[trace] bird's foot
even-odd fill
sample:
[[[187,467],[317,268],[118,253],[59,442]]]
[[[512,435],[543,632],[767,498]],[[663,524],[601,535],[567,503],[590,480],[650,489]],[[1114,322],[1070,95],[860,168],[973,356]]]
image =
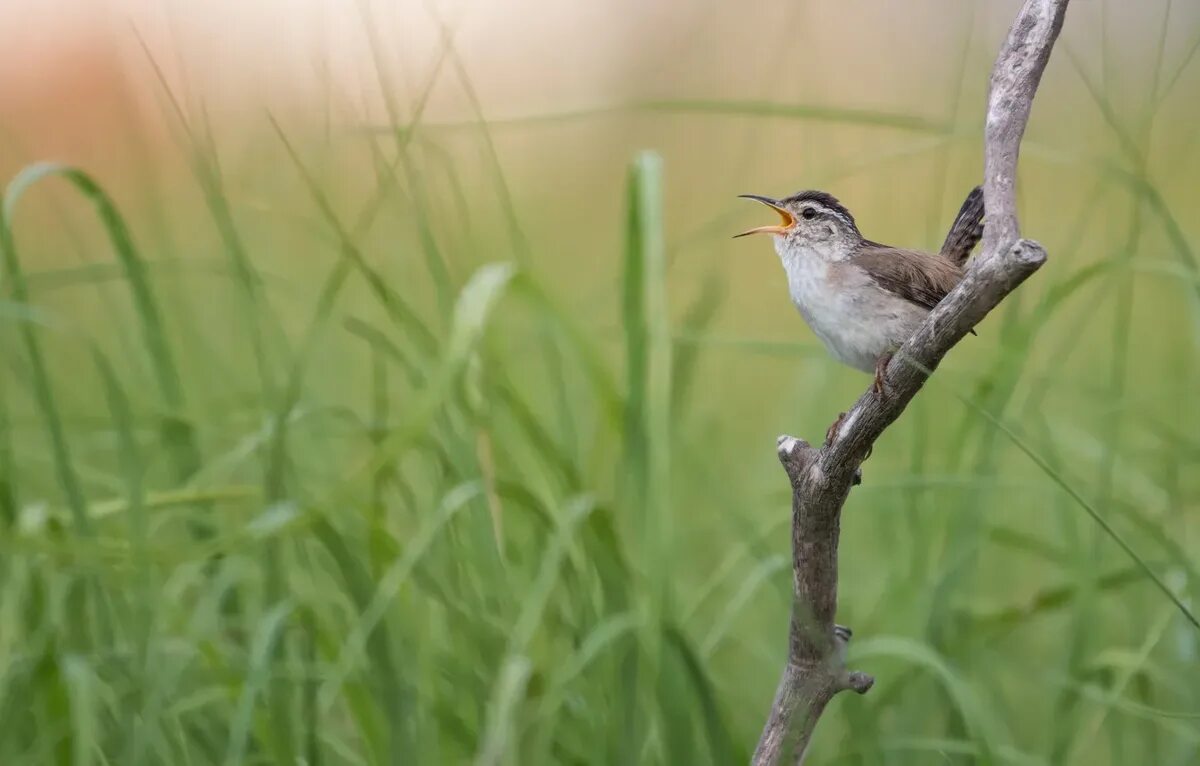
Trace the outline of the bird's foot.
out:
[[[831,445],[836,437],[838,432],[846,417],[846,412],[840,412],[834,422],[828,427],[825,437],[825,445]]]
[[[872,387],[873,391],[877,397],[883,398],[887,395],[887,391],[884,379],[887,367],[893,356],[892,352],[880,356],[875,365],[874,378]]]

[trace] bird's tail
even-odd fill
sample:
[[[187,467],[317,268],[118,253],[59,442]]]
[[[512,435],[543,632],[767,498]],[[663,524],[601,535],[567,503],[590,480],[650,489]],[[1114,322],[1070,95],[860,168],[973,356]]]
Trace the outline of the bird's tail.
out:
[[[984,199],[981,186],[976,186],[968,195],[961,207],[940,250],[940,254],[960,266],[964,264],[983,235]]]

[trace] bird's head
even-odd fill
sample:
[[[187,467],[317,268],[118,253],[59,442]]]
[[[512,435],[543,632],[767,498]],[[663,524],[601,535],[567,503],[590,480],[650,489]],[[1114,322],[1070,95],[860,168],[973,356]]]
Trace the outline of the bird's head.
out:
[[[773,209],[781,219],[779,224],[753,228],[736,235],[738,237],[759,233],[767,233],[775,235],[776,248],[782,257],[799,250],[812,250],[835,253],[849,249],[863,239],[851,213],[835,198],[826,192],[809,190],[779,200],[759,195],[739,195],[743,198],[755,200]]]

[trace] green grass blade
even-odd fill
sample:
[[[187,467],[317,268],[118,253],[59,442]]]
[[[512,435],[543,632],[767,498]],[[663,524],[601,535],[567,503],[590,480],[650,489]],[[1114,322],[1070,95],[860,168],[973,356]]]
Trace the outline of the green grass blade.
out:
[[[393,319],[411,333],[412,338],[424,353],[432,353],[436,347],[436,340],[425,324],[399,293],[390,287],[382,275],[367,262],[351,233],[344,225],[334,209],[326,193],[301,160],[299,153],[277,122],[271,117],[270,122],[302,179],[321,215],[336,235],[342,251],[342,256],[350,261],[362,275],[381,304]]]
[[[321,689],[319,706],[322,716],[327,714],[341,685],[354,667],[361,659],[369,638],[381,623],[385,613],[409,580],[413,572],[438,537],[458,513],[469,506],[470,502],[482,496],[483,488],[477,481],[459,486],[446,495],[437,511],[408,541],[402,553],[378,578],[368,603],[363,606],[357,621],[340,648],[334,671]],[[353,572],[348,565],[344,562],[343,570]],[[323,541],[328,546],[331,539],[326,535]],[[335,554],[335,558],[344,559],[344,555]],[[366,585],[366,580],[357,589]]]
[[[354,632],[339,649],[345,654],[346,645],[358,650],[364,647],[372,667],[377,671],[378,707],[351,704],[359,729],[379,762],[386,761],[389,752],[401,753],[409,746],[404,737],[408,727],[395,723],[405,719],[404,698],[405,676],[391,659],[391,640],[387,624],[379,614],[369,625],[365,624]],[[378,610],[372,611],[374,583],[370,572],[356,557],[346,538],[322,517],[313,525],[314,532],[336,563],[350,597],[364,619],[369,611],[373,617]],[[318,686],[314,703],[316,718],[324,718],[325,701],[332,699],[332,690],[323,690]],[[347,661],[339,667],[349,667]]]
[[[21,322],[18,328],[29,362],[29,372],[36,402],[48,432],[55,467],[77,531],[83,535],[90,535],[92,531],[87,512],[85,497],[71,453],[49,370],[44,359],[40,342],[35,328],[31,323]],[[10,217],[14,200],[6,190],[0,212],[0,259],[13,296],[21,304],[29,303],[29,294],[13,236]]]
[[[704,282],[700,293],[685,314],[678,332],[673,335],[672,369],[670,375],[672,391],[671,398],[671,409],[676,428],[684,415],[695,381],[696,369],[702,349],[701,345],[684,339],[703,336],[719,310],[726,293],[724,283],[717,278],[715,274]]]
[[[100,351],[96,350],[93,355],[105,390],[106,398],[117,436],[117,447],[126,489],[127,532],[137,572],[137,581],[141,596],[137,600],[139,610],[138,641],[143,653],[149,637],[142,637],[149,628],[149,620],[155,603],[151,589],[151,573],[149,555],[149,523],[145,506],[144,463],[136,437],[134,419],[128,398],[108,360]],[[89,515],[96,515],[89,509]]]
[[[639,102],[635,107],[641,111],[709,115],[728,115],[758,118],[776,118],[850,125],[884,127],[926,133],[950,133],[954,127],[950,124],[933,120],[921,116],[870,110],[783,103],[766,101],[732,100],[678,99]]]
[[[690,697],[696,700],[701,714],[702,730],[708,741],[712,763],[745,763],[750,754],[745,749],[745,744],[740,749],[735,746],[716,684],[709,674],[708,667],[689,642],[685,634],[675,626],[668,626],[666,630],[666,645],[676,653],[683,666],[684,673],[691,686]]]
[[[758,563],[744,579],[739,589],[729,601],[700,644],[699,651],[701,656],[707,658],[715,652],[727,633],[738,623],[737,618],[739,613],[764,585],[769,584],[776,573],[790,567],[790,558],[782,555],[774,555]]]
[[[31,186],[49,177],[61,177],[93,204],[127,278],[135,308],[142,321],[143,337],[164,402],[170,410],[177,412],[184,407],[184,394],[180,377],[170,344],[167,339],[162,315],[149,282],[146,266],[134,245],[128,228],[111,199],[91,177],[77,168],[53,163],[41,163],[25,167],[11,182],[5,195],[5,219],[12,222],[17,204]]]
[[[7,531],[16,521],[18,514],[18,490],[17,471],[12,436],[13,431],[9,413],[6,378],[0,375],[0,529]]]
[[[510,748],[516,726],[514,719],[517,706],[524,694],[532,666],[527,654],[529,646],[542,619],[553,590],[558,582],[560,569],[577,529],[590,515],[596,506],[589,500],[579,500],[571,504],[554,538],[541,558],[536,578],[527,592],[522,609],[510,631],[504,664],[493,691],[484,738],[476,758],[476,764],[492,764],[512,761],[504,757]]]
[[[247,672],[231,722],[227,748],[223,763],[227,766],[235,766],[244,763],[258,697],[266,693],[271,682],[271,674],[276,647],[292,609],[291,602],[282,602],[270,609],[259,621],[252,641]]]
[[[380,468],[397,460],[422,437],[444,403],[452,396],[456,384],[466,370],[486,330],[491,313],[515,276],[515,269],[509,264],[500,263],[481,267],[462,290],[457,301],[450,335],[441,358],[425,389],[421,391],[400,428],[380,443],[375,455],[351,474],[352,478],[375,474]]]
[[[101,750],[98,702],[96,698],[96,689],[97,679],[85,660],[77,655],[70,655],[62,658],[62,676],[67,689],[70,707],[72,755],[71,762],[72,766],[90,766],[94,761],[95,754]]]
[[[498,766],[502,764],[516,764],[520,761],[512,754],[513,744],[514,719],[519,705],[525,695],[532,668],[530,661],[524,656],[509,656],[502,666],[491,698],[487,706],[486,723],[480,748],[474,760],[475,766]]]
[[[985,714],[970,687],[957,670],[948,665],[943,658],[925,644],[905,638],[885,636],[867,639],[855,645],[853,654],[856,663],[878,658],[891,658],[915,665],[933,674],[940,682],[966,723],[968,733],[979,747],[979,763],[988,763],[994,760],[996,745]]]
[[[664,553],[669,531],[669,497],[670,385],[671,343],[666,297],[662,196],[662,161],[655,154],[645,153],[636,158],[630,172],[623,288],[622,324],[625,338],[627,398],[625,421],[627,473],[630,491],[643,526],[645,544],[658,555]],[[660,559],[660,566],[668,566],[667,562]]]
[[[954,394],[976,412],[986,418],[1041,470],[1047,476],[1070,496],[1091,518],[1125,553],[1147,577],[1176,607],[1179,611],[1196,629],[1200,631],[1200,621],[1187,605],[1180,598],[1119,533],[1115,530],[1098,510],[1094,507],[1041,456],[1026,444],[1025,440],[1020,437],[1005,424],[967,398]]]
[[[46,178],[60,177],[92,203],[121,265],[129,285],[133,304],[140,321],[143,339],[166,412],[160,424],[161,439],[173,466],[176,482],[185,483],[195,475],[201,464],[201,454],[193,427],[187,415],[183,384],[166,330],[162,312],[150,283],[145,263],[135,246],[127,225],[111,199],[89,175],[76,168],[50,163],[30,165],[20,172],[10,184],[4,198],[4,219],[11,225],[17,202],[31,186]],[[205,531],[207,527],[199,524],[196,531]]]
[[[183,131],[183,142],[192,172],[202,193],[207,210],[242,289],[242,315],[250,338],[260,384],[260,404],[265,404],[271,398],[274,388],[270,352],[273,347],[268,341],[260,320],[265,317],[276,331],[273,338],[275,347],[287,350],[287,338],[279,329],[281,325],[262,292],[262,279],[251,259],[249,251],[234,215],[221,171],[219,157],[210,129],[206,137],[198,131],[172,89],[168,78],[142,36],[137,34],[137,39],[170,106],[178,128]]]
[[[638,588],[640,613],[645,622],[640,653],[630,658],[621,705],[628,710],[640,709],[646,702],[639,697],[652,694],[659,687],[659,665],[663,656],[661,631],[650,626],[668,615],[671,562],[670,446],[671,344],[666,302],[666,274],[662,198],[662,160],[649,151],[638,156],[629,170],[621,319],[625,345],[626,400],[623,419],[625,504],[631,516],[626,522],[637,542],[634,548],[641,582]],[[641,748],[650,731],[646,717],[628,717],[624,734],[628,757]],[[663,719],[661,725],[670,728],[673,721]],[[664,716],[670,711],[660,707],[659,712]]]

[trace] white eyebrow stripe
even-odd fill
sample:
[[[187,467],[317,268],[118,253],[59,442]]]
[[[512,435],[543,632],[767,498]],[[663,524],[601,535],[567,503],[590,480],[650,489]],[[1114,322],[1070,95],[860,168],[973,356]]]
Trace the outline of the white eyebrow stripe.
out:
[[[811,207],[823,214],[836,218],[846,225],[853,228],[854,224],[842,211],[828,207],[820,203],[813,200],[807,200],[801,203],[801,210],[805,207]]]

